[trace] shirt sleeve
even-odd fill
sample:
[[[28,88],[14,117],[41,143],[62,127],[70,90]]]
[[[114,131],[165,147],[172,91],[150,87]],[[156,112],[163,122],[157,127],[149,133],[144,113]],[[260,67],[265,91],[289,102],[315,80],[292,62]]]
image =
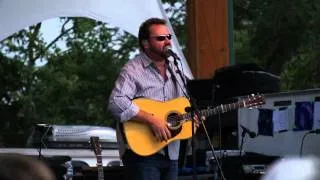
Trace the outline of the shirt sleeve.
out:
[[[133,99],[136,92],[136,87],[135,82],[126,71],[127,70],[123,70],[120,74],[117,80],[116,80],[114,89],[113,89],[109,99],[109,104],[108,108],[111,113],[113,114],[116,119],[121,121],[122,122],[126,121],[134,117],[139,111],[139,107],[132,102],[132,98]]]

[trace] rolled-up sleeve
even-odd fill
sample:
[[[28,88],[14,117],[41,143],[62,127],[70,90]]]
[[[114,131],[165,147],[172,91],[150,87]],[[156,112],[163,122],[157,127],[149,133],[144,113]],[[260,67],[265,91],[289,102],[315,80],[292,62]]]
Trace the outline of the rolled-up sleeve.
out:
[[[132,98],[133,99],[136,92],[136,87],[135,82],[126,71],[127,70],[122,70],[118,78],[115,83],[115,86],[109,98],[109,103],[108,107],[109,111],[113,114],[116,119],[122,121],[120,122],[126,121],[136,116],[139,111],[139,107],[132,102]]]

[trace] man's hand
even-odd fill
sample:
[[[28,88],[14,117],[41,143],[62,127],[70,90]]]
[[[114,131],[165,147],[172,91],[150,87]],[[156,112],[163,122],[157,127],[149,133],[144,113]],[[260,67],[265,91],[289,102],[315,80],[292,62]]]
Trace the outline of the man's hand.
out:
[[[194,121],[195,126],[198,128],[200,123],[200,121],[197,115],[195,115],[193,119]]]
[[[198,128],[199,128],[199,127],[203,120],[204,121],[206,119],[205,116],[201,116],[201,121],[199,117],[197,117],[199,116],[195,114],[194,118],[193,118],[195,126]]]
[[[166,123],[166,121],[164,121],[149,113],[142,110],[141,109],[135,117],[137,120],[145,123],[149,125],[154,135],[158,141],[166,141],[171,138],[171,134]]]
[[[158,141],[166,141],[171,138],[171,134],[165,121],[162,120],[155,117],[156,116],[151,116],[150,119],[149,124],[153,132],[153,133],[156,137]]]

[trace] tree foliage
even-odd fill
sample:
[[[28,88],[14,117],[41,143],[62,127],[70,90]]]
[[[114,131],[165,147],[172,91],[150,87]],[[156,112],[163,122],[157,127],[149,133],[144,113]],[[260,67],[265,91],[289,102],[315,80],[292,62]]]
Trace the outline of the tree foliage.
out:
[[[257,0],[253,1],[241,0],[235,2],[235,31],[236,62],[253,62],[258,64],[268,71],[281,76],[282,90],[295,90],[319,87],[320,82],[318,69],[319,69],[318,57],[319,41],[319,29],[320,21],[319,17],[320,9],[320,2],[311,0],[291,0],[275,1],[267,0],[268,1]]]
[[[1,88],[1,114],[3,115],[10,109],[13,115],[11,118],[6,117],[2,123],[4,128],[1,134],[12,134],[16,133],[16,128],[20,130],[22,135],[27,134],[30,129],[25,127],[31,127],[36,123],[61,124],[87,124],[112,125],[112,120],[106,109],[108,97],[112,88],[116,77],[120,69],[129,58],[131,53],[137,49],[136,39],[132,36],[118,29],[104,23],[82,18],[61,18],[62,24],[61,33],[54,41],[63,39],[66,44],[66,50],[60,49],[55,42],[44,42],[39,31],[40,23],[14,35],[2,42],[2,51],[8,53],[8,56],[1,55],[1,81],[6,85]],[[36,66],[36,60],[48,61],[44,66]],[[23,142],[24,139],[18,142],[16,140],[13,144]],[[18,123],[22,127],[15,127]]]

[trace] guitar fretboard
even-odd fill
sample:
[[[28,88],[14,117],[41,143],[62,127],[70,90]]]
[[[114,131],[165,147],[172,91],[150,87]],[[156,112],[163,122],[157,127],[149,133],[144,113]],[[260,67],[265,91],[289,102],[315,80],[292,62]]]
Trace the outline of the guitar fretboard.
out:
[[[246,107],[245,101],[239,101],[239,102],[227,104],[225,105],[221,105],[211,109],[204,109],[199,111],[200,116],[204,116],[207,117],[220,113],[224,113],[229,111],[238,109],[239,108]],[[185,120],[191,119],[192,115],[191,113],[184,113],[186,114],[182,114],[181,117],[184,121]]]
[[[97,160],[97,164],[95,165],[97,165],[98,175],[98,180],[104,180],[104,173],[102,161],[101,149],[101,145],[99,141],[99,137],[97,136],[91,136],[90,139],[90,143],[93,149]]]
[[[98,176],[98,180],[104,180],[104,173],[102,161],[102,156],[101,155],[97,155],[97,162]]]

